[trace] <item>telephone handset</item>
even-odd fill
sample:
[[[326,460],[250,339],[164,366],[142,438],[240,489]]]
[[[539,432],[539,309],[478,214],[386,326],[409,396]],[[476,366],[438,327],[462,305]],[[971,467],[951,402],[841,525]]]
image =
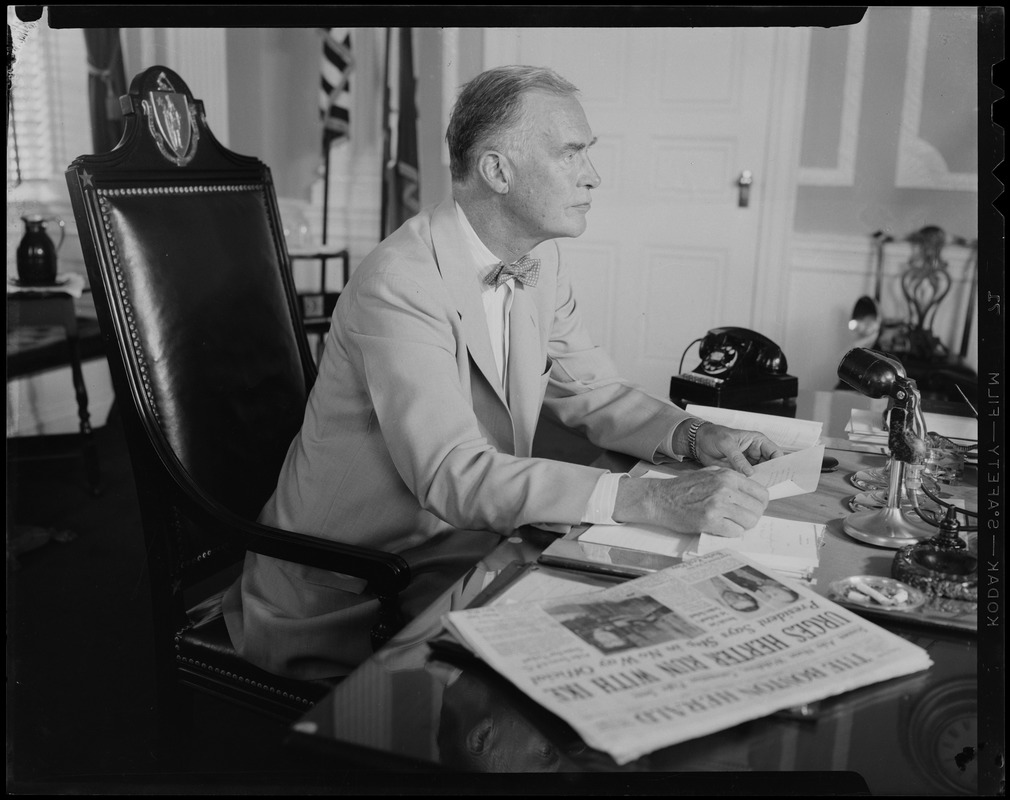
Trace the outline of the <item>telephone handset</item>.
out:
[[[699,350],[702,361],[694,372],[682,377],[702,376],[716,382],[729,382],[756,377],[785,375],[788,368],[786,357],[780,348],[768,338],[752,330],[733,327],[724,327],[710,330],[702,340]]]

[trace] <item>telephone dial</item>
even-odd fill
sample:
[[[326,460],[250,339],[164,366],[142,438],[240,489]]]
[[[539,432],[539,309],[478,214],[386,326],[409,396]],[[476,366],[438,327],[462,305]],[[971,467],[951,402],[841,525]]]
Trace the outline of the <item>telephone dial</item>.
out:
[[[683,372],[671,380],[671,399],[719,406],[749,404],[796,397],[797,391],[797,379],[787,374],[788,366],[786,356],[778,345],[760,333],[740,327],[722,327],[711,330],[701,339],[699,349],[700,363],[692,372]]]

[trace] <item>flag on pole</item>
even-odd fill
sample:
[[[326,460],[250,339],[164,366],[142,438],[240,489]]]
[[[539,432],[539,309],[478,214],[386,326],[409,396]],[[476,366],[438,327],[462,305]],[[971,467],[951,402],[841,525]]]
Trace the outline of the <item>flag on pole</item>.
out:
[[[351,32],[349,28],[327,28],[324,32],[320,88],[320,116],[323,122],[323,151],[326,155],[332,145],[349,137],[350,110],[350,84],[349,77],[354,67],[354,63],[351,47]]]
[[[416,88],[412,46],[412,28],[387,28],[386,43],[386,99],[384,117],[384,145],[383,206],[381,238],[385,238],[419,210],[419,189]]]

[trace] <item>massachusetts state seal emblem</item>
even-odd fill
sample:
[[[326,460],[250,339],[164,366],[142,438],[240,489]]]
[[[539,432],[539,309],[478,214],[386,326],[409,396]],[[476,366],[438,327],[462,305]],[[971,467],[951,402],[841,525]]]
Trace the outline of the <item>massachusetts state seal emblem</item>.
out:
[[[189,104],[185,95],[175,90],[163,72],[157,78],[157,89],[151,90],[142,102],[152,135],[161,153],[170,161],[178,166],[182,166],[189,162],[195,154],[198,136],[198,128],[192,124],[192,117],[195,111]]]

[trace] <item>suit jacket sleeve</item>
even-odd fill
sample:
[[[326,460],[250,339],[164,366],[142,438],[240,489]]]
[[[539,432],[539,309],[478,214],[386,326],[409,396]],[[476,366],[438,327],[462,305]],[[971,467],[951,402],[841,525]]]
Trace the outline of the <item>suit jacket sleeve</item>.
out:
[[[569,272],[563,256],[558,254],[556,308],[548,347],[553,363],[544,403],[545,410],[566,426],[582,432],[598,447],[628,454],[654,463],[662,459],[661,447],[665,449],[676,426],[691,416],[670,402],[657,398],[623,379],[607,354],[593,343],[584,325],[574,297]]]

